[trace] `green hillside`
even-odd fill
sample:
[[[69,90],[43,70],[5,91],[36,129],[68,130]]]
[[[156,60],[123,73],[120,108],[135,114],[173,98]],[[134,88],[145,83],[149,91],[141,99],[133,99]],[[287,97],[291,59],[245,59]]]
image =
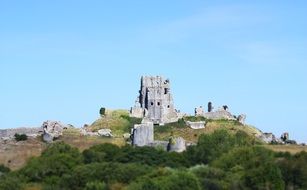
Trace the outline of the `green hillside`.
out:
[[[248,125],[243,125],[237,121],[221,119],[222,120],[208,120],[202,117],[187,116],[177,122],[167,124],[163,126],[155,126],[155,140],[167,140],[171,135],[180,136],[189,142],[197,143],[198,137],[202,134],[208,134],[213,132],[218,129],[224,129],[233,133],[240,131],[244,131],[249,135],[254,137],[257,134],[261,134],[260,130]],[[130,129],[136,124],[141,123],[141,119],[137,118],[133,118],[129,117],[129,112],[125,110],[107,110],[106,115],[97,120],[89,127],[89,131],[90,130],[94,132],[104,128],[111,129],[115,137],[122,137],[124,133],[130,133]],[[186,123],[186,121],[206,121],[206,127],[203,129],[193,129],[189,127]]]

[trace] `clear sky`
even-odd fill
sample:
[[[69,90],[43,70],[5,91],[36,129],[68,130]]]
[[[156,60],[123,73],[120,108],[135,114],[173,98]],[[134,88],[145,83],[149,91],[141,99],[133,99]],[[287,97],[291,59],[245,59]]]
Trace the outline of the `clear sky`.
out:
[[[195,107],[202,105],[206,106],[208,101],[212,101],[215,107],[227,105],[234,114],[247,113],[247,122],[266,132],[272,132],[279,136],[286,131],[290,133],[290,137],[302,142],[307,142],[307,10],[307,1],[272,0],[242,1],[173,0],[135,1],[101,1],[56,0],[50,1],[21,1],[1,0],[0,8],[0,128],[9,128],[27,126],[40,126],[44,120],[58,120],[78,126],[91,123],[97,118],[100,107],[129,109],[133,105],[139,89],[139,80],[142,75],[162,75],[170,79],[176,107],[183,112],[193,113]]]

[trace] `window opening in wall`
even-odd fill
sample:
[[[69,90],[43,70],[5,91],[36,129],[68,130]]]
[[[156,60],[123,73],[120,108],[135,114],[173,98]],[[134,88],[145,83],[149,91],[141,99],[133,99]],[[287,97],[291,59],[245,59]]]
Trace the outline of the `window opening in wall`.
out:
[[[164,90],[164,94],[167,94],[168,92],[168,88],[165,88]]]

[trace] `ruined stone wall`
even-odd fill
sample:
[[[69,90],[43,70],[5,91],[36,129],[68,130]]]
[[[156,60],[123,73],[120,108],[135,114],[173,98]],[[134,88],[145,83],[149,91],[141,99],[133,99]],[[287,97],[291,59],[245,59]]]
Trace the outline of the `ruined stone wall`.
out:
[[[177,113],[174,107],[173,99],[170,90],[170,84],[169,80],[165,80],[163,77],[159,76],[154,77],[150,76],[145,76],[141,78],[141,86],[140,93],[137,99],[135,106],[131,110],[131,116],[138,117],[142,115],[148,119],[156,124],[167,123],[177,121],[178,119]]]
[[[136,146],[145,146],[149,145],[149,144],[154,142],[154,134],[153,123],[149,122],[148,123],[136,124],[132,130],[131,133],[132,140],[132,144]]]
[[[208,119],[226,119],[235,120],[234,116],[229,112],[225,110],[221,109],[219,109],[219,110],[211,112],[207,112],[203,114],[204,117]]]

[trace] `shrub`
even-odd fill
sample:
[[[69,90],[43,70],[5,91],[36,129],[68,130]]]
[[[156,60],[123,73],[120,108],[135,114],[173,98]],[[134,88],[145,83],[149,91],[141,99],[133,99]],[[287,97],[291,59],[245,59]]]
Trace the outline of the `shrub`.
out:
[[[247,187],[253,189],[284,189],[284,182],[282,178],[281,172],[276,163],[274,157],[274,153],[270,150],[266,149],[262,147],[239,147],[241,148],[236,148],[229,152],[230,153],[225,154],[211,164],[213,166],[219,168],[228,173],[228,177],[229,181],[234,181],[232,176],[239,176],[235,180],[239,180]]]
[[[26,141],[28,138],[26,134],[20,134],[16,133],[14,136],[16,141]]]
[[[158,169],[152,173],[140,178],[128,186],[127,190],[161,190],[159,189],[175,190],[179,189],[184,190],[201,190],[198,180],[195,175],[187,171],[183,170],[176,170]]]
[[[199,137],[197,145],[188,147],[188,148],[185,154],[191,165],[202,164],[207,164],[214,160],[218,158],[223,154],[226,153],[235,147],[246,146],[252,145],[254,140],[250,138],[245,132],[241,131],[238,132],[234,135],[233,135],[229,133],[225,130],[218,130],[216,131],[215,131],[211,134],[203,134]]]
[[[102,182],[94,181],[96,182],[88,182],[85,187],[85,190],[106,190],[108,189],[106,184]]]
[[[41,156],[36,158],[32,158],[26,166],[22,169],[19,172],[27,182],[40,182],[53,183],[59,180],[50,180],[56,177],[61,177],[67,174],[71,174],[72,169],[78,165],[82,164],[83,160],[81,155],[77,149],[63,143],[55,143],[50,146],[43,152]]]
[[[203,190],[204,189],[216,190],[223,189],[229,189],[229,183],[225,181],[226,177],[226,172],[221,169],[210,167],[207,165],[198,165],[191,168],[190,169],[190,170],[198,179]]]
[[[87,150],[83,151],[84,162],[86,163],[101,162],[109,162],[113,161],[116,155],[119,154],[120,149],[118,146],[111,144],[108,143],[104,144],[96,145]]]
[[[0,190],[20,190],[22,189],[22,185],[23,185],[21,181],[17,176],[13,175],[7,175],[0,177]]]
[[[99,110],[101,111],[99,112],[101,116],[105,116],[106,110],[107,109],[103,107]]]
[[[138,177],[142,176],[151,171],[153,169],[150,167],[138,164],[124,164],[112,162],[113,163],[93,163],[76,167],[71,174],[71,176],[68,176],[66,179],[64,178],[61,183],[62,184],[62,188],[66,186],[66,188],[77,190],[82,189],[87,186],[91,182],[103,181],[107,184],[111,184],[117,182],[127,184],[134,180]]]
[[[0,166],[0,177],[2,172],[2,174],[3,174],[11,172],[10,171],[10,169],[2,164]]]
[[[298,153],[293,156],[289,153],[279,153],[278,156],[279,156],[278,161],[278,165],[282,172],[283,178],[288,189],[307,189],[307,153],[305,152],[300,152],[302,153]]]

